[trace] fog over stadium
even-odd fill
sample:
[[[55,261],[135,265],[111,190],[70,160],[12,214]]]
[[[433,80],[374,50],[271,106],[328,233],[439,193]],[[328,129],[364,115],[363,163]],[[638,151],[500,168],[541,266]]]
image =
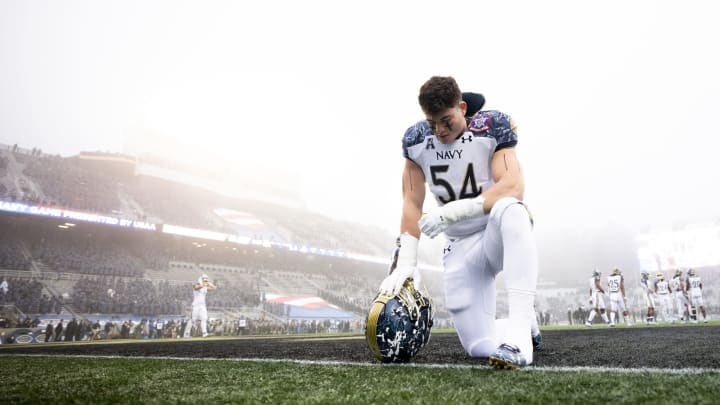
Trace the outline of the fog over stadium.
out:
[[[486,108],[510,113],[519,124],[518,154],[526,174],[526,198],[535,216],[542,272],[563,271],[589,276],[590,267],[607,268],[615,263],[637,272],[636,248],[624,242],[651,229],[694,223],[718,224],[720,171],[719,144],[720,56],[716,50],[720,32],[713,3],[708,1],[499,2],[453,1],[343,2],[321,1],[234,2],[226,1],[0,1],[0,142],[69,157],[87,150],[164,156],[188,165],[222,170],[224,191],[232,194],[249,182],[293,192],[307,209],[345,220],[375,225],[396,234],[400,212],[401,137],[407,127],[423,117],[415,99],[420,85],[432,75],[454,75],[463,90],[482,92],[487,98]]]

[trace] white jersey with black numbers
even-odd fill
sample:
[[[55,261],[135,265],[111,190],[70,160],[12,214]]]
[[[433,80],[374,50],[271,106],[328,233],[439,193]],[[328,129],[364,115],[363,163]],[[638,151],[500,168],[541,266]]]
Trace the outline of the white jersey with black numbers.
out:
[[[611,275],[607,277],[608,292],[610,293],[614,293],[621,292],[621,289],[620,289],[623,278],[624,277],[620,274],[618,275]]]
[[[687,284],[688,292],[694,295],[697,294],[701,294],[702,288],[702,282],[700,277],[698,276],[688,276],[687,280]]]
[[[422,168],[427,183],[439,206],[455,200],[475,197],[494,184],[491,172],[491,162],[493,154],[498,150],[515,146],[517,142],[516,125],[510,116],[498,111],[480,111],[470,120],[465,132],[450,144],[442,144],[436,137],[425,120],[420,121],[406,130],[403,140],[403,155]],[[483,216],[459,222],[449,227],[445,233],[451,237],[462,237],[485,229],[489,215]]]
[[[669,286],[667,281],[665,280],[657,280],[655,283],[655,290],[657,294],[662,295],[667,295],[669,292]]]

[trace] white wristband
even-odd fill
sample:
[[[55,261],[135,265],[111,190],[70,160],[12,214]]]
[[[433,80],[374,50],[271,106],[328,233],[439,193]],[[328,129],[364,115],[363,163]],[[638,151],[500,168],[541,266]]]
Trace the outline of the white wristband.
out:
[[[397,267],[417,267],[417,253],[419,240],[407,232],[400,235],[400,249],[398,254]]]

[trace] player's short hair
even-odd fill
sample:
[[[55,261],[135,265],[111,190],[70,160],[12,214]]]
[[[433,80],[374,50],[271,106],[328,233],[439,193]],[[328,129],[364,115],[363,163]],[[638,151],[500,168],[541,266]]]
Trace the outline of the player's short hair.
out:
[[[434,115],[442,112],[450,108],[457,106],[462,99],[462,94],[457,83],[453,77],[433,76],[422,85],[418,96],[418,100],[423,112],[429,115]]]

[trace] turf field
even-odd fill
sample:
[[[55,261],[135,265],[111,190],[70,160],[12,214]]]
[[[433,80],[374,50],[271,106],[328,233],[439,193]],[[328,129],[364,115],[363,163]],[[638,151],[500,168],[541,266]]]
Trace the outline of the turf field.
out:
[[[453,332],[434,331],[430,342],[409,365],[382,365],[373,360],[362,335],[219,338],[173,340],[54,343],[0,346],[0,362],[3,372],[0,395],[4,403],[38,403],[45,400],[60,403],[430,403],[580,403],[717,404],[720,397],[720,323],[658,327],[643,326],[543,329],[544,347],[535,357],[535,365],[519,371],[501,371],[488,368],[485,359],[468,358]]]

